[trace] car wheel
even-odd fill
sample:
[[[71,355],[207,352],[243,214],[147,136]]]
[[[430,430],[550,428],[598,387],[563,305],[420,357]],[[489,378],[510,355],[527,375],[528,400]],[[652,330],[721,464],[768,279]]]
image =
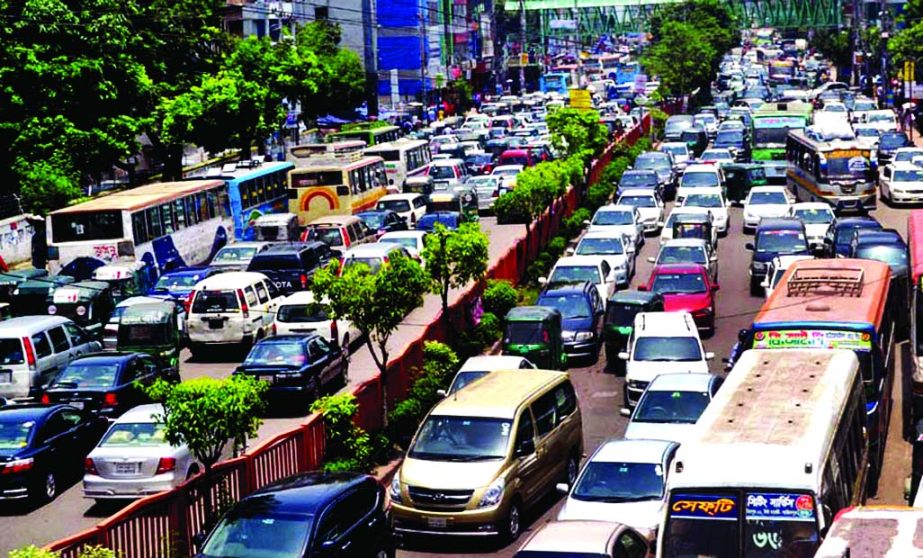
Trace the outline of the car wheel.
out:
[[[760,296],[763,292],[763,288],[759,279],[755,277],[751,277],[749,283],[750,296]]]
[[[519,500],[514,500],[510,505],[510,507],[506,515],[505,521],[501,528],[501,533],[505,543],[514,542],[519,536],[521,532],[521,514]]]
[[[58,489],[56,475],[50,470],[42,473],[36,481],[35,492],[36,500],[43,502],[47,502],[52,500],[56,497]]]
[[[564,473],[564,481],[570,487],[574,486],[579,470],[579,461],[576,453],[572,453],[568,459]]]

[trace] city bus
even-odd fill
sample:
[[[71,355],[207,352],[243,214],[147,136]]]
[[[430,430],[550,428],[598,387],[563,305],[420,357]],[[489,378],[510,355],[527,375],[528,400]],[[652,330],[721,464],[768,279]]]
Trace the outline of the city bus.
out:
[[[224,180],[207,179],[153,184],[119,192],[54,211],[46,218],[49,253],[49,268],[53,273],[77,258],[90,258],[105,263],[117,261],[143,261],[161,274],[179,267],[199,265],[209,262],[216,252],[227,243],[234,241],[234,223],[229,202],[228,185]]]
[[[821,131],[804,129],[806,130],[791,130],[788,134],[786,147],[787,173],[787,183],[799,201],[820,201],[828,203],[837,211],[874,209],[877,204],[877,159],[875,150],[853,139],[832,139]]]
[[[359,140],[347,140],[328,143],[315,143],[303,144],[294,146],[289,149],[291,155],[298,159],[321,156],[336,157],[346,156],[352,153],[357,153],[366,148],[366,142]]]
[[[373,208],[379,199],[387,193],[387,177],[383,159],[354,153],[347,157],[336,158],[330,157],[318,157],[299,159],[297,167],[289,171],[288,180],[288,211],[297,215],[301,227],[319,217],[336,214],[346,215],[358,213]]]
[[[567,95],[570,89],[575,86],[573,79],[572,74],[567,72],[550,72],[542,75],[540,79],[540,88],[543,93],[555,92],[563,95]]]
[[[352,140],[360,140],[365,142],[367,146],[372,146],[387,142],[397,141],[401,135],[400,127],[395,126],[382,126],[373,128],[365,127],[329,134],[325,137],[325,141],[331,143]]]
[[[868,556],[870,551],[878,558],[903,558],[921,555],[919,538],[920,528],[923,523],[923,509],[900,506],[861,506],[840,511],[814,558],[844,558]]]
[[[784,183],[786,178],[786,143],[788,131],[798,129],[802,129],[810,124],[813,107],[810,103],[797,101],[766,103],[754,112],[752,118],[752,161],[765,163],[767,178],[775,183]]]
[[[837,511],[864,502],[868,452],[864,423],[864,400],[859,363],[852,350],[747,350],[746,351],[696,423],[695,428],[678,450],[666,480],[667,503],[658,536],[657,556],[661,558],[707,557],[712,558],[758,557],[763,558],[813,557]]]
[[[864,383],[872,469],[869,481],[871,495],[875,493],[883,459],[892,401],[895,361],[894,301],[890,287],[891,272],[887,263],[870,260],[844,258],[808,260],[793,263],[754,319],[751,328],[741,333],[740,349],[825,348],[847,348],[853,350],[858,358]]]
[[[382,157],[388,178],[388,184],[400,190],[405,179],[424,167],[431,162],[432,158],[428,142],[424,140],[402,139],[397,141],[385,143],[364,149],[364,155]]]
[[[912,380],[911,384],[912,402],[912,420],[909,424],[915,424],[923,418],[923,210],[913,210],[908,217],[907,236],[906,238],[909,250],[911,285],[910,314],[910,347],[912,358]]]
[[[207,173],[205,178],[225,180],[228,186],[228,195],[231,212],[234,222],[234,237],[238,240],[252,240],[256,237],[252,225],[255,220],[264,214],[283,213],[289,209],[286,188],[288,171],[296,166],[290,162],[241,161],[237,163],[230,163]]]

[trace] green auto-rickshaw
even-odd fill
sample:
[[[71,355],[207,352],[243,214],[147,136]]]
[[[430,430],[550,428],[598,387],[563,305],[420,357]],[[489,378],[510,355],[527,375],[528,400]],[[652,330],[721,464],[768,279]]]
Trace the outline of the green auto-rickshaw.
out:
[[[182,344],[180,307],[172,301],[133,304],[126,308],[120,319],[116,347],[118,351],[144,352],[160,360],[163,365],[169,369],[170,374],[175,373],[178,381],[179,369],[179,357]]]
[[[0,273],[0,301],[7,302],[11,300],[13,291],[26,280],[43,278],[48,276],[47,270],[30,268],[21,270],[13,270]]]
[[[71,284],[76,280],[72,277],[64,275],[38,277],[21,282],[11,293],[10,302],[11,312],[14,317],[34,315],[47,315],[47,309],[54,292],[60,287]]]
[[[95,269],[92,275],[93,280],[106,282],[110,285],[112,296],[117,304],[123,300],[135,296],[146,296],[156,282],[157,271],[143,261],[134,261],[132,262],[118,262],[104,265]]]
[[[506,316],[502,352],[505,355],[521,356],[527,358],[539,368],[551,370],[566,370],[567,360],[563,350],[562,333],[562,315],[558,309],[541,306],[524,306],[511,309]]]
[[[472,196],[474,203],[473,209],[467,193],[462,193],[452,190],[438,190],[433,192],[427,202],[427,213],[446,212],[455,212],[462,216],[463,222],[471,222],[477,220],[477,199],[476,194]]]
[[[94,340],[102,337],[104,327],[115,308],[116,304],[113,298],[112,287],[109,283],[104,281],[86,280],[57,288],[48,298],[47,313],[51,315],[58,315],[66,317],[82,327]]]
[[[727,199],[732,203],[736,205],[742,205],[746,199],[752,187],[766,185],[768,182],[764,166],[759,164],[732,164],[723,166],[725,181]]]
[[[617,367],[622,361],[618,359],[619,352],[626,350],[628,340],[633,330],[634,318],[639,312],[664,312],[664,301],[662,295],[653,292],[631,291],[621,291],[615,293],[608,299],[606,307],[606,315],[603,328],[603,338],[605,345],[607,362],[610,367]]]

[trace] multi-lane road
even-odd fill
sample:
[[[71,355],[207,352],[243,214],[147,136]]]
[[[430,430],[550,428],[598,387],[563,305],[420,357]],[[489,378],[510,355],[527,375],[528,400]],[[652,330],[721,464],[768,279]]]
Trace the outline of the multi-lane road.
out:
[[[79,483],[68,488],[54,501],[36,509],[0,506],[0,557],[11,549],[30,544],[42,545],[93,526],[118,508],[98,506],[83,498]],[[741,209],[731,209],[731,232],[719,241],[720,289],[717,298],[717,327],[714,336],[704,341],[707,349],[716,353],[711,371],[723,373],[722,357],[727,355],[736,338],[738,330],[748,326],[764,299],[749,296],[747,273],[750,254],[743,248],[747,238],[740,229]],[[595,366],[570,370],[578,394],[583,417],[586,452],[591,452],[602,440],[623,435],[627,420],[619,415],[624,382],[622,378],[604,372],[604,354]],[[903,478],[909,473],[910,447],[901,439],[902,409],[900,403],[901,393],[894,393],[898,400],[892,418],[885,467],[878,496],[873,503],[902,504]],[[470,541],[447,538],[439,541],[429,540],[410,541],[398,554],[403,557],[436,556],[450,554],[456,556],[512,556],[518,544],[499,549],[478,539]],[[226,377],[240,360],[191,362],[187,353],[180,370],[184,379],[201,376]],[[522,232],[522,226],[497,226],[491,218],[483,223],[491,238],[491,258],[495,261]],[[527,538],[531,531],[554,517],[560,504],[560,498],[551,495],[541,510],[526,518],[527,528],[522,536]],[[905,231],[907,211],[882,206],[873,214],[886,226]],[[648,276],[651,266],[645,258],[656,255],[658,240],[650,236],[638,260],[638,271],[632,285],[636,285]],[[434,315],[439,303],[430,296],[425,307],[408,316],[405,332],[425,325],[424,317]],[[259,436],[263,438],[291,427],[301,418],[268,418]],[[361,382],[375,371],[366,365],[368,358],[356,354],[351,371],[351,383]],[[907,373],[903,368],[907,351],[905,342],[898,364],[898,373]]]

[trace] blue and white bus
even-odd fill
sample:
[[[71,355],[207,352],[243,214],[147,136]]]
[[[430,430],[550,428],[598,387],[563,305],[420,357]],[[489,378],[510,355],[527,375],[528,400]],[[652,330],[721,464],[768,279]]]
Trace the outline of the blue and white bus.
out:
[[[118,261],[144,261],[160,274],[174,269],[208,262],[221,247],[234,239],[227,181],[210,179],[152,184],[97,198],[52,212],[47,218],[48,262],[50,271],[54,272],[78,258],[84,258],[105,264]]]
[[[207,173],[206,178],[223,180],[227,183],[230,208],[234,223],[234,238],[238,240],[252,240],[256,237],[252,225],[255,220],[264,214],[283,213],[288,210],[287,185],[287,173],[296,166],[290,162],[263,162],[250,160],[227,164],[220,168],[216,168]]]

